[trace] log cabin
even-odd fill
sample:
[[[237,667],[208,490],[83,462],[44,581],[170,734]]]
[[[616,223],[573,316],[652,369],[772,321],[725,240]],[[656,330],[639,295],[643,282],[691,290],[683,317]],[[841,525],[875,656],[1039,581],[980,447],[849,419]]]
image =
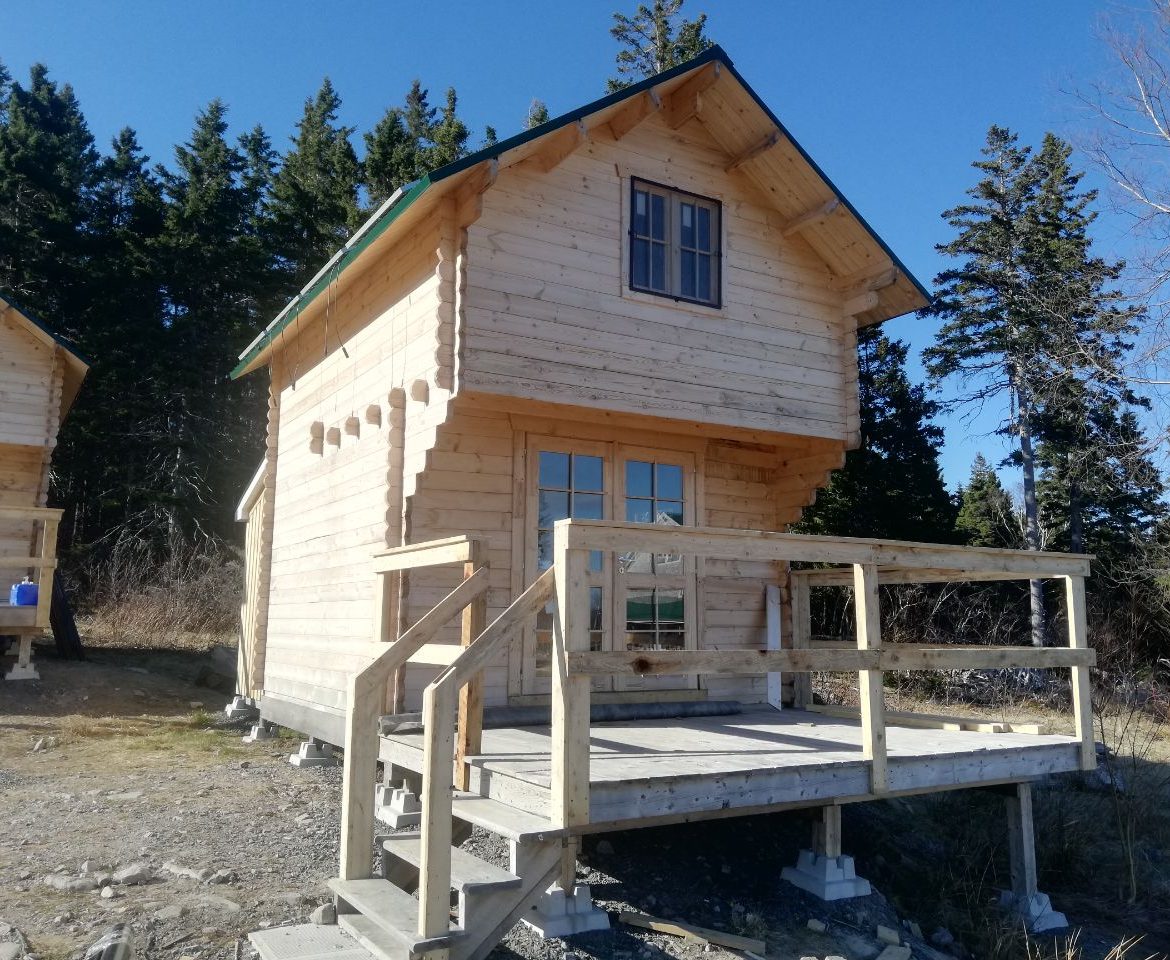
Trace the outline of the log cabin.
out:
[[[67,342],[10,299],[0,293],[0,589],[0,642],[6,635],[16,641],[16,660],[3,675],[9,680],[38,678],[31,660],[33,639],[48,630],[56,559],[57,531],[62,511],[46,507],[52,455],[61,424],[72,405],[88,367]],[[35,604],[11,604],[10,585],[27,577],[38,588]]]
[[[345,786],[335,929],[295,927],[253,935],[262,956],[276,960],[327,948],[347,957],[484,956],[518,919],[556,935],[595,928],[606,921],[574,878],[577,842],[584,833],[807,807],[821,810],[815,845],[785,877],[825,898],[868,891],[840,847],[840,805],[886,796],[1005,784],[1019,852],[1018,908],[1047,915],[1031,858],[1030,780],[1094,764],[1083,596],[1087,557],[787,534],[859,438],[857,330],[924,307],[929,295],[755,93],[718,46],[693,60],[433,172],[393,195],[242,354],[234,377],[268,368],[267,454],[236,516],[247,523],[248,567],[241,633],[242,694],[258,706],[262,720],[307,734],[298,762],[326,761],[332,746],[344,748]],[[1062,578],[1070,606],[1068,648],[968,648],[881,644],[879,583]],[[1069,668],[1075,712],[1073,736],[954,718],[886,716],[883,672],[1011,665]],[[858,636],[848,650],[810,637],[810,590],[852,588]],[[808,686],[812,670],[857,674],[860,709],[817,713]],[[458,847],[470,823],[507,838],[509,867],[484,863]],[[376,822],[416,830],[382,836]]]

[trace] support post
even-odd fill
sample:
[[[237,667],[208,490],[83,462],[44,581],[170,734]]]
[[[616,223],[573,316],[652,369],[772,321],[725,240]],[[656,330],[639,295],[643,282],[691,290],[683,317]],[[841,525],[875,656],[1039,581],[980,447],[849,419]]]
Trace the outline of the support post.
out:
[[[419,937],[426,938],[447,934],[449,929],[451,880],[453,757],[455,734],[453,719],[457,704],[456,688],[450,683],[431,684],[425,689],[423,708],[425,737],[421,826],[422,830],[422,845],[419,869]]]
[[[1092,709],[1089,667],[1071,667],[1070,672],[1075,724],[1080,744],[1080,760],[1082,770],[1090,771],[1095,769],[1097,764]],[[1068,644],[1072,649],[1087,649],[1087,624],[1084,577],[1065,577],[1068,632]]]
[[[871,791],[875,794],[886,793],[888,786],[887,751],[884,709],[883,672],[879,670],[863,670],[859,672],[860,703],[864,756],[871,762]],[[854,593],[857,645],[859,650],[880,650],[881,644],[877,567],[872,564],[854,564]]]
[[[800,850],[796,866],[783,868],[782,875],[783,879],[825,901],[831,901],[869,895],[873,891],[869,881],[857,876],[853,857],[842,854],[841,831],[841,807],[835,804],[820,807],[820,817],[813,824],[812,849]]]
[[[1000,905],[1020,916],[1028,930],[1034,934],[1065,928],[1069,925],[1065,915],[1053,909],[1048,896],[1038,891],[1031,785],[1027,782],[1021,782],[1005,797],[1010,865],[1011,889],[1001,893]]]
[[[769,583],[766,587],[766,649],[779,651],[782,647],[782,607],[780,586]],[[767,681],[768,703],[776,709],[783,709],[783,673],[777,672],[768,672]]]
[[[55,570],[53,565],[46,564],[37,572],[38,596],[35,618],[35,625],[43,631],[49,628]],[[55,558],[57,541],[58,519],[43,519],[42,524],[42,540],[40,554],[41,560],[50,561]]]
[[[806,576],[790,576],[790,589],[792,620],[792,649],[808,649],[811,645],[811,626],[810,587]],[[811,675],[805,671],[794,675],[794,704],[797,709],[804,709],[812,704],[812,692]]]
[[[841,856],[842,851],[841,836],[841,807],[835,804],[821,807],[821,818],[814,823],[814,837],[813,850],[819,855],[834,858]]]
[[[481,753],[483,713],[483,685],[482,672],[478,672],[460,689],[458,709],[458,738],[455,757],[455,785],[461,790],[468,790],[470,781],[470,771],[466,758]],[[471,601],[462,613],[461,644],[464,649],[470,646],[485,629],[487,618],[487,592],[485,591]],[[463,574],[465,580],[471,577],[479,566],[487,567],[481,542],[473,541],[470,546],[468,561],[464,563]]]
[[[342,880],[367,879],[372,875],[372,857],[374,833],[374,788],[377,778],[378,745],[377,726],[382,700],[382,684],[373,682],[370,674],[363,672],[351,676],[348,686],[348,702],[344,750],[340,867],[339,876]]]
[[[588,551],[568,549],[568,523],[562,520],[555,528],[554,544],[557,621],[553,639],[551,709],[552,758],[550,818],[554,826],[562,828],[589,823],[590,779],[589,735],[591,680],[587,675],[569,674],[567,653],[589,651],[589,598],[587,578]],[[566,845],[559,884],[566,895],[571,894],[575,878],[576,847],[572,842]]]

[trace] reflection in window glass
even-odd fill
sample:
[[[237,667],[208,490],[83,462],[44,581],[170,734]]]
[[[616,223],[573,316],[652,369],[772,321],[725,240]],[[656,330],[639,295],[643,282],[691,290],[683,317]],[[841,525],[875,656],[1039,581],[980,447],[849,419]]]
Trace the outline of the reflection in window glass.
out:
[[[560,519],[604,519],[604,478],[603,461],[601,457],[541,450],[538,455],[538,487],[537,554],[538,570],[547,570],[553,563],[552,527]],[[601,571],[602,555],[598,550],[590,554],[590,570]]]
[[[683,496],[683,469],[680,465],[630,460],[625,465],[626,494],[625,503],[625,518],[627,522],[664,524],[680,526],[685,524],[685,502]],[[619,557],[620,571],[630,573],[683,574],[682,555],[668,554],[629,553]]]
[[[680,650],[685,648],[685,604],[683,591],[677,589],[649,588],[631,589],[626,590],[626,649],[631,650]]]

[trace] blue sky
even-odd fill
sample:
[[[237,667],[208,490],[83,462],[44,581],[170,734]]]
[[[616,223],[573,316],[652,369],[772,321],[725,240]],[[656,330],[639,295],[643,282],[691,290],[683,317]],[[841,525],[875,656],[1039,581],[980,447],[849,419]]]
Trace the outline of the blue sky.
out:
[[[533,96],[545,100],[555,115],[601,95],[617,47],[607,33],[614,9],[631,10],[628,0],[578,0],[572,3],[396,3],[365,0],[332,4],[299,0],[203,0],[195,5],[139,0],[36,0],[0,0],[0,58],[19,80],[36,60],[47,63],[55,80],[72,82],[95,135],[103,146],[122,125],[133,126],[153,159],[169,161],[171,145],[188,137],[196,110],[216,95],[226,100],[237,132],[261,122],[282,150],[306,99],[328,74],[343,97],[343,121],[364,131],[420,77],[437,104],[450,84],[458,89],[461,112],[479,140],[485,124],[494,124],[502,137],[518,130]],[[1110,70],[1109,54],[1097,35],[1105,0],[987,0],[963,3],[934,0],[687,0],[687,13],[709,13],[708,33],[727,50],[739,70],[903,260],[928,285],[942,264],[933,246],[950,238],[939,212],[959,201],[974,177],[971,167],[991,122],[1007,125],[1035,144],[1047,129],[1071,137],[1081,125],[1076,104],[1066,92]],[[965,478],[976,451],[1002,456],[1002,442],[984,435],[996,421],[988,415],[973,423],[948,415],[943,469],[951,487]],[[933,322],[906,317],[886,325],[890,334],[910,341],[915,359],[934,334]],[[1103,206],[1097,239],[1105,253],[1126,253],[1126,222]]]

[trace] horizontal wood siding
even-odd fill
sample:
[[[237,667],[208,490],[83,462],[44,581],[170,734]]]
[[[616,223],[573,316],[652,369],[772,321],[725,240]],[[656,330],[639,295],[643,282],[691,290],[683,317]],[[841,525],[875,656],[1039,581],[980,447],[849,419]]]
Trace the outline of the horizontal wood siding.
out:
[[[830,288],[827,268],[800,239],[782,239],[775,214],[745,176],[724,173],[727,156],[698,125],[671,132],[659,118],[651,118],[617,143],[599,130],[549,175],[522,164],[506,169],[484,196],[482,217],[468,229],[464,340],[460,352],[460,381],[466,388],[521,397],[832,439],[844,439],[847,426],[847,351],[840,296]],[[675,302],[623,290],[623,236],[628,196],[622,185],[633,175],[722,200],[725,225],[724,304],[720,310]]]

